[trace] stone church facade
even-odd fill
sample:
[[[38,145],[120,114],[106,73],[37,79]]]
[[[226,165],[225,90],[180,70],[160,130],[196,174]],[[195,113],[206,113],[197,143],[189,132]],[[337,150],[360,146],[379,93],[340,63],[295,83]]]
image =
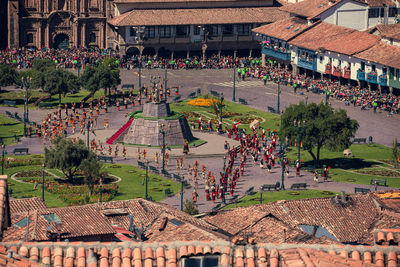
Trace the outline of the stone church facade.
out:
[[[33,47],[38,48],[47,47],[51,48],[84,47],[94,47],[105,48],[108,34],[107,17],[112,7],[112,1],[108,0],[7,0],[7,18],[8,32],[7,41],[9,48],[22,47]]]

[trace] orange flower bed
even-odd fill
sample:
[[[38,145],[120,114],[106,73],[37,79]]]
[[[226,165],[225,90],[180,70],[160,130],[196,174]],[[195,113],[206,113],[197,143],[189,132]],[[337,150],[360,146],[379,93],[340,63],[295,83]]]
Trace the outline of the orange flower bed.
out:
[[[189,101],[188,104],[194,106],[208,107],[213,105],[213,104],[217,102],[217,100],[213,99],[205,99],[202,98],[198,99],[194,99]]]

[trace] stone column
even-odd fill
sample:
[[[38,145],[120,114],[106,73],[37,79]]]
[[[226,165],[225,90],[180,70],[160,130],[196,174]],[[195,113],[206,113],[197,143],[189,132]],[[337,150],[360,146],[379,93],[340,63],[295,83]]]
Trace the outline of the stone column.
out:
[[[264,53],[260,54],[262,55],[262,66],[266,67],[266,55]]]
[[[45,36],[44,40],[45,38],[44,44],[46,47],[50,47],[50,36],[49,23],[47,20],[45,30]]]
[[[86,22],[82,22],[81,29],[81,39],[80,46],[85,47],[86,47]]]
[[[75,46],[77,47],[79,46],[78,43],[78,38],[79,32],[78,27],[79,21],[77,20],[73,25],[73,41]]]
[[[234,53],[233,57],[236,58],[237,51],[235,47],[234,52]]]
[[[252,57],[252,49],[250,49],[249,52],[249,57]]]
[[[41,21],[38,24],[37,36],[36,45],[38,49],[41,49],[42,39],[42,29],[43,25]]]
[[[188,48],[187,51],[187,58],[190,58],[190,52]]]

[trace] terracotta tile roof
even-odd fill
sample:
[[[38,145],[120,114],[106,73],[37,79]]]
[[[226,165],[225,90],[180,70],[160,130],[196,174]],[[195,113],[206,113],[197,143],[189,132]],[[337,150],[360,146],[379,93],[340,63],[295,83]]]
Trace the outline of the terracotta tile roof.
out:
[[[180,2],[221,2],[232,1],[230,0],[115,0],[112,2],[119,3],[141,3],[145,2],[154,3],[161,3]]]
[[[344,38],[355,31],[355,30],[323,22],[319,22],[314,24],[314,26],[309,28],[301,34],[296,37],[290,41],[290,44],[300,47],[316,51],[321,48],[325,48],[329,45],[336,47],[332,45],[336,40]]]
[[[203,217],[203,220],[207,221],[219,227],[230,234],[235,235],[243,229],[250,226],[263,217],[270,214],[293,228],[300,229],[299,225],[320,226],[324,232],[324,229],[340,242],[344,243],[355,242],[363,238],[364,234],[369,233],[371,227],[379,216],[379,211],[371,195],[352,195],[347,203],[343,204],[337,204],[330,198],[324,198],[284,201],[280,201],[266,204],[223,211]]]
[[[276,38],[287,41],[299,34],[309,27],[306,20],[295,17],[291,17],[291,18],[283,20],[277,21],[277,22],[261,26],[252,30],[255,32],[264,35]]]
[[[381,24],[377,25],[371,30],[369,31],[371,32],[375,30],[377,30],[378,31],[380,36],[388,38],[399,39],[400,37],[400,24],[396,24],[398,23],[394,24],[389,24],[385,25]]]
[[[4,230],[11,225],[10,210],[8,192],[7,175],[0,175],[0,241],[3,235],[3,230]]]
[[[10,211],[11,215],[17,213],[36,210],[39,209],[47,209],[47,208],[46,204],[41,200],[43,199],[36,197],[32,197],[34,198],[13,199],[10,200]]]
[[[355,57],[368,61],[399,69],[400,69],[400,47],[399,47],[392,45],[385,44],[381,42],[379,42],[370,48],[362,52],[355,54]]]
[[[395,6],[396,6],[395,2],[390,0],[360,0],[364,2],[369,6],[372,7],[384,7],[385,5],[394,7]]]
[[[280,7],[280,10],[284,11],[304,17],[309,18],[313,18],[318,16],[332,7],[341,2],[341,0],[304,0],[293,4]]]
[[[385,209],[387,209],[400,213],[400,191],[394,190],[396,191],[388,191],[380,193],[381,192],[375,193],[375,197],[376,196],[378,201],[382,204]]]
[[[278,7],[255,7],[253,8],[223,8],[201,9],[162,9],[140,10],[133,10],[116,17],[109,21],[109,23],[115,26],[136,26],[175,25],[191,25],[214,24],[248,23],[262,23],[273,22],[290,17],[288,13],[279,10]]]
[[[226,242],[198,242],[144,243],[126,242],[120,245],[112,243],[68,243],[48,243],[3,243],[0,247],[0,264],[6,262],[22,262],[27,265],[18,264],[6,266],[38,266],[42,264],[46,266],[63,266],[67,267],[76,266],[111,266],[115,267],[124,266],[181,266],[182,259],[193,256],[206,256],[213,255],[218,257],[218,266],[269,266],[273,267],[284,266],[294,267],[299,266],[321,267],[352,266],[397,266],[397,260],[400,255],[399,250],[389,250],[385,248],[356,246],[352,247],[324,246],[303,245],[295,246],[288,244],[270,244],[239,246]]]

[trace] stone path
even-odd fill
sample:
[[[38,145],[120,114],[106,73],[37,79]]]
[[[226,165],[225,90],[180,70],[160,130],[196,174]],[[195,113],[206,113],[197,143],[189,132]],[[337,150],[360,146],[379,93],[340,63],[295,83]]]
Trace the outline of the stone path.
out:
[[[196,89],[201,88],[203,92],[210,90],[222,91],[226,99],[231,99],[232,93],[230,78],[231,70],[200,70],[188,71],[178,70],[169,72],[169,86],[181,85],[180,94],[185,97]],[[333,100],[332,107],[346,109],[350,117],[357,119],[361,125],[356,136],[363,137],[373,136],[375,142],[390,146],[394,137],[400,138],[400,116],[387,117],[382,113],[375,113],[368,111],[361,111],[357,108],[347,107],[339,101]],[[216,174],[219,180],[219,172],[222,171],[224,150],[223,144],[227,137],[200,132],[194,132],[195,136],[208,142],[196,148],[191,148],[189,156],[184,161],[185,165],[182,173],[186,173],[186,167],[188,163],[193,165],[196,159],[189,157],[197,155],[200,166],[204,164],[210,170]],[[249,79],[237,86],[236,97],[245,98],[252,107],[265,110],[267,106],[276,107],[276,84],[270,84],[264,87],[262,81]],[[257,191],[262,184],[273,184],[281,180],[281,172],[279,167],[274,168],[272,173],[260,169],[259,166],[255,166],[249,161],[243,177],[240,177],[235,193],[235,197],[239,198],[244,195],[245,191],[252,187]],[[127,115],[140,107],[125,109],[118,112],[112,107],[109,113],[100,115],[96,129],[96,140],[103,142],[119,129],[127,120]],[[289,188],[294,183],[302,182],[308,184],[311,189],[327,190],[339,192],[343,190],[348,193],[353,193],[355,187],[369,188],[374,191],[374,186],[364,185],[357,185],[348,183],[328,182],[314,183],[312,173],[302,172],[302,177],[295,177],[292,169],[290,175],[285,177],[285,187]],[[6,148],[9,155],[15,147],[28,147],[31,154],[43,153],[45,144],[40,139],[33,137],[31,138],[22,138],[20,143]],[[297,103],[304,100],[306,95],[294,94],[291,88],[283,87],[283,92],[281,96],[281,107],[284,108],[292,103]],[[198,199],[198,207],[201,212],[209,211],[222,201],[218,200],[214,203],[205,201],[204,184],[199,178]],[[137,147],[127,147],[128,159],[116,159],[117,163],[137,165]],[[40,122],[50,110],[29,110],[30,120]],[[137,75],[131,75],[131,71],[121,70],[122,83],[132,83],[137,84]],[[178,208],[180,207],[180,201],[176,195],[162,201]],[[187,182],[193,186],[191,188],[184,190],[184,199],[191,199],[194,182],[186,176]],[[308,101],[319,103],[325,96],[308,93]],[[7,107],[0,107],[0,113],[4,114],[6,110],[13,113],[17,110],[22,118],[23,109]],[[148,158],[153,161],[155,152],[161,150],[158,148],[145,148],[148,152]],[[171,159],[166,169],[171,172],[176,172],[175,160]],[[169,152],[172,157],[182,155],[182,148],[176,148]],[[111,125],[109,129],[104,129],[104,118],[108,119]],[[146,71],[146,76],[151,77],[150,73],[154,75],[158,70]],[[86,136],[77,133],[73,137],[81,138],[86,140]],[[227,194],[227,203],[232,202],[232,197]],[[234,140],[228,139],[230,144],[238,144]],[[378,186],[378,190],[384,190],[389,188]],[[146,77],[142,80],[146,84]]]

